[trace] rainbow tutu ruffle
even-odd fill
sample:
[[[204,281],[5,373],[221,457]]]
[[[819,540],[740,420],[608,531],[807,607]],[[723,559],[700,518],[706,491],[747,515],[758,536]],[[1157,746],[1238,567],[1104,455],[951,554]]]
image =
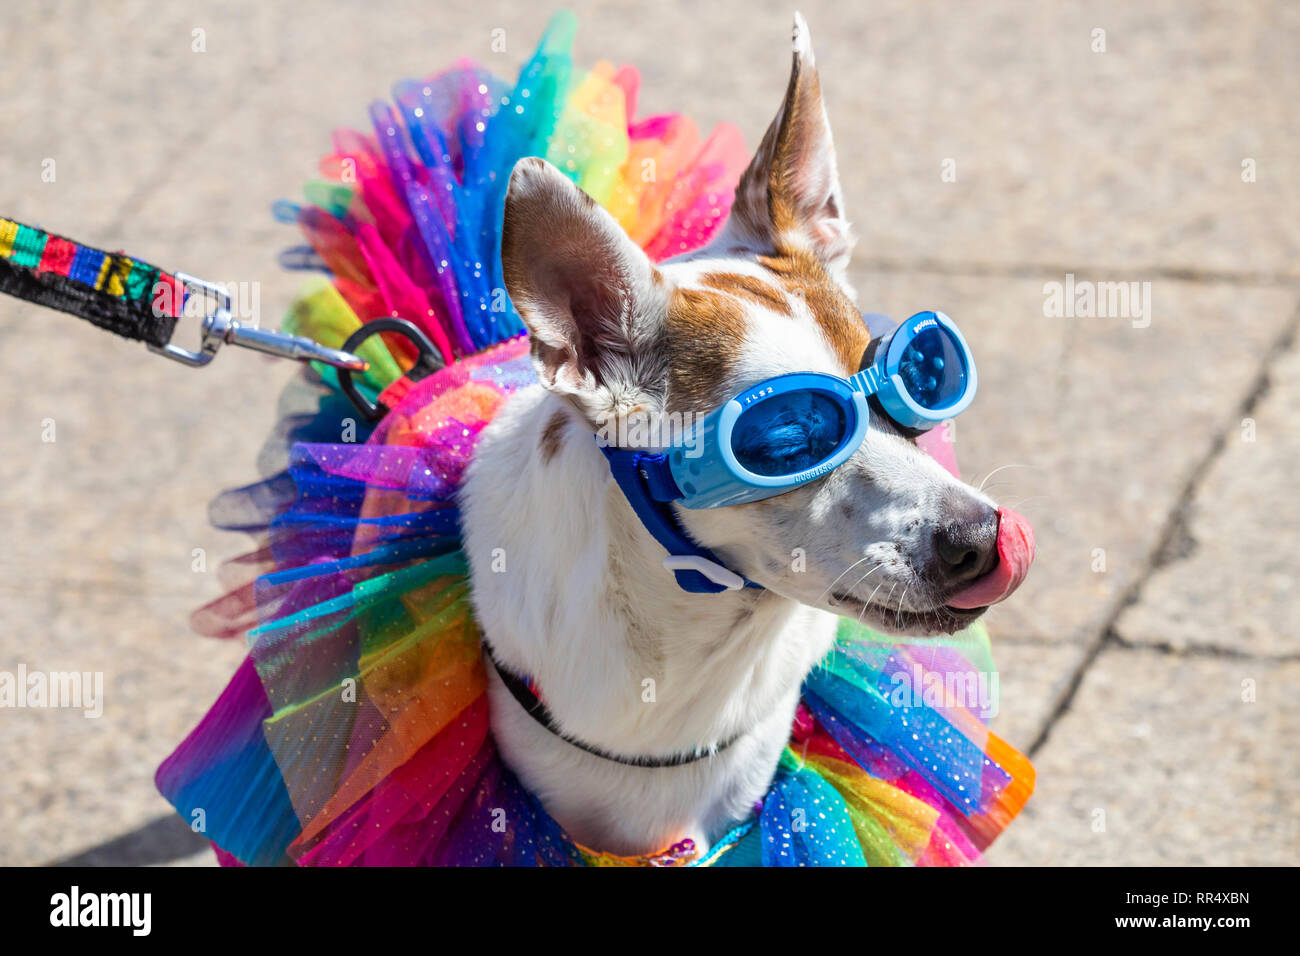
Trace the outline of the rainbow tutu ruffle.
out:
[[[944,641],[900,644],[844,619],[834,649],[807,680],[790,740],[764,801],[708,849],[683,842],[646,857],[621,858],[575,844],[500,760],[491,737],[480,636],[468,599],[468,571],[460,543],[456,493],[480,434],[515,390],[535,382],[522,325],[504,293],[498,250],[501,210],[510,169],[524,155],[548,158],[612,213],[656,260],[699,247],[721,227],[747,156],[736,130],[721,126],[705,139],[679,114],[635,120],[636,71],[603,64],[579,75],[568,58],[574,20],[558,16],[513,86],[466,62],[432,79],[398,84],[393,105],[372,106],[373,133],[339,132],[304,205],[278,203],[277,214],[300,225],[310,245],[290,252],[290,263],[328,271],[294,303],[285,326],[336,348],[368,319],[399,314],[420,326],[441,352],[448,367],[416,382],[403,376],[415,359],[404,340],[373,336],[361,350],[371,365],[360,387],[391,410],[373,429],[343,400],[331,369],[309,371],[286,392],[283,421],[263,453],[264,481],[223,494],[212,506],[217,525],[256,534],[259,548],[222,568],[231,591],[194,615],[196,630],[217,637],[247,636],[248,656],[212,709],[157,773],[159,790],[228,863],[322,865],[941,865],[982,863],[981,851],[1020,810],[1032,789],[1033,767],[985,726],[996,704],[996,682],[982,625]]]

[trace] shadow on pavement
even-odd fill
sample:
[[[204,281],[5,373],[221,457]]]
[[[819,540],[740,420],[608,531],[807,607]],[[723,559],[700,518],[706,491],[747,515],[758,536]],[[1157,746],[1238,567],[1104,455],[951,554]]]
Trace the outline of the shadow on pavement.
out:
[[[74,856],[55,861],[49,865],[54,867],[73,866],[141,866],[163,864],[194,855],[210,847],[210,843],[203,835],[193,832],[181,817],[169,813],[105,843],[84,850]]]

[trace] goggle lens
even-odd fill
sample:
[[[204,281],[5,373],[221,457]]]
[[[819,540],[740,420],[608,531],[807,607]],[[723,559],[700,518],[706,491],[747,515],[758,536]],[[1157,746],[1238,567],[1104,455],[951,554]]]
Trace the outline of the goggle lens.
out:
[[[830,459],[843,443],[850,430],[845,406],[826,393],[814,390],[801,390],[774,396],[747,408],[739,417],[732,432],[732,450],[738,462],[752,473],[767,477],[778,477],[797,474]]]
[[[963,394],[966,386],[966,372],[961,353],[950,335],[942,328],[929,328],[918,335],[906,346],[897,370],[913,401],[927,409],[942,408],[954,402]]]

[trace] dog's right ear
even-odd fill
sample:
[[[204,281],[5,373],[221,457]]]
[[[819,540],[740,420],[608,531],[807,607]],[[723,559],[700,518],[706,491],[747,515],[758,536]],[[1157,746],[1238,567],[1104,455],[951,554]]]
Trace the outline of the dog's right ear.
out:
[[[502,260],[507,291],[530,332],[532,358],[543,386],[568,398],[593,425],[661,399],[666,373],[664,349],[658,347],[670,298],[663,279],[643,251],[626,234],[613,217],[552,165],[538,158],[524,158],[514,167],[506,196],[502,237]]]

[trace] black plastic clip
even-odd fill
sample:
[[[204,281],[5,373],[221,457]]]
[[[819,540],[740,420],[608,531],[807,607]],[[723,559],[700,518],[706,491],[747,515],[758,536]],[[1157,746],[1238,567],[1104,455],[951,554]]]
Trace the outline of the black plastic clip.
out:
[[[415,363],[404,375],[412,384],[445,367],[440,353],[431,341],[416,325],[405,319],[384,317],[367,321],[345,341],[342,351],[355,353],[358,346],[370,337],[381,332],[392,332],[403,336],[415,345],[418,353]],[[338,378],[343,391],[361,415],[369,422],[379,422],[390,409],[381,402],[372,403],[362,395],[355,385],[351,369],[339,368]]]

